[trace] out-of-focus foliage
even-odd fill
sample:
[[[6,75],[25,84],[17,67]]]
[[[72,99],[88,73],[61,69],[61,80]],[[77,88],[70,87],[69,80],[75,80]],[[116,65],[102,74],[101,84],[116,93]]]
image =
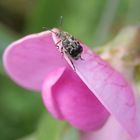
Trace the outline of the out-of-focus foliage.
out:
[[[0,3],[0,140],[67,140],[76,140],[79,136],[76,130],[67,125],[65,122],[61,122],[57,121],[48,115],[47,111],[44,111],[44,107],[42,104],[41,95],[37,93],[30,92],[23,89],[14,84],[6,75],[3,69],[2,64],[2,54],[7,45],[13,41],[29,33],[39,32],[45,30],[43,27],[49,28],[55,27],[59,27],[66,31],[67,31],[74,35],[78,38],[92,47],[99,46],[105,43],[113,38],[123,26],[138,24],[140,23],[139,9],[140,5],[140,0],[106,0],[102,1],[94,0],[93,1],[89,0],[86,1],[82,0],[60,0],[62,1],[54,0],[1,0]],[[63,20],[62,25],[60,25],[60,16],[63,16]]]
[[[71,127],[65,122],[63,122],[53,119],[49,114],[45,113],[44,113],[41,118],[37,129],[34,133],[30,135],[20,139],[18,140],[44,140],[48,139],[55,140],[78,140],[80,136],[77,130]]]
[[[72,128],[65,122],[58,121],[53,119],[50,115],[46,114],[42,117],[42,120],[41,120],[37,130],[36,132],[36,136],[37,140],[46,140],[46,138],[48,138],[52,140],[78,140],[78,134],[76,129]]]
[[[17,138],[25,135],[30,133],[35,130],[36,124],[37,126],[37,121],[41,115],[41,113],[43,110],[43,109],[40,96],[36,93],[37,94],[34,94],[21,88],[16,85],[4,75],[0,75],[0,139],[5,140],[5,139],[9,140],[13,140]]]

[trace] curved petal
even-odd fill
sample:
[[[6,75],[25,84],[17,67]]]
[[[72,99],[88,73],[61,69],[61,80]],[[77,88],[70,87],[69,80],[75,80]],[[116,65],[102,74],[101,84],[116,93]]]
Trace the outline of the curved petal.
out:
[[[40,90],[41,88],[42,83],[47,74],[57,68],[66,65],[65,61],[61,56],[56,47],[53,40],[52,39],[52,33],[48,31],[47,31],[45,32],[44,32],[27,36],[11,44],[5,51],[3,58],[5,68],[7,72],[14,81],[22,86],[26,88],[37,90]]]
[[[75,67],[76,71],[76,72],[83,81],[92,92],[98,99],[106,108],[119,122],[128,132],[131,135],[135,137],[136,136],[140,134],[140,120],[138,116],[139,116],[136,104],[134,97],[134,94],[131,87],[130,86],[123,77],[122,75],[121,75],[111,67],[108,63],[104,61],[98,56],[94,53],[85,45],[81,43],[82,47],[83,45],[83,50],[82,57],[84,60],[78,59],[80,60],[73,60],[73,63]],[[58,42],[58,38],[54,35],[56,34],[52,34],[53,36],[54,42]],[[70,61],[69,60],[65,54],[65,57],[68,63],[72,66]],[[60,31],[58,29],[54,29],[55,33],[56,32]],[[59,43],[61,49],[61,42],[60,44]]]
[[[81,139],[79,140],[106,140],[104,139],[111,140],[140,140],[140,137],[136,138],[136,139],[129,136],[127,134],[117,121],[112,117],[110,117],[105,125],[99,130],[95,132],[87,133],[82,133],[81,135]]]
[[[47,77],[43,87],[42,95],[44,103],[47,109],[57,118],[66,120],[75,127],[85,131],[95,130],[99,128],[105,123],[107,118],[108,118],[109,114],[103,106],[99,101],[91,92],[87,87],[72,70],[73,69],[66,69],[62,68],[55,71],[53,72]]]
[[[83,62],[79,61],[73,63],[77,69],[77,73],[79,76],[86,84],[89,88],[101,102],[108,110],[119,122],[127,131],[131,136],[135,137],[139,135],[140,135],[140,119],[137,117],[140,116],[139,112],[137,109],[136,102],[132,88],[130,86],[123,77],[123,76],[113,69],[105,62],[101,59],[95,54],[85,49],[83,54],[82,56],[85,61]]]

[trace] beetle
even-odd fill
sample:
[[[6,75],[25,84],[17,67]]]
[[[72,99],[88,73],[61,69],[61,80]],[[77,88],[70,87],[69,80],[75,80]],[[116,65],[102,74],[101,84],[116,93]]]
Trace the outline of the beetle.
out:
[[[60,48],[61,52],[62,54],[66,54],[70,60],[74,68],[75,71],[75,67],[73,63],[72,58],[73,60],[77,60],[79,59],[83,60],[81,56],[82,52],[83,52],[83,48],[80,43],[75,37],[68,33],[60,30],[57,32],[55,32],[51,30],[51,32],[53,32],[56,36],[56,37],[60,39],[56,44],[57,48],[59,48]],[[63,44],[61,46],[61,48],[59,47],[59,43]]]

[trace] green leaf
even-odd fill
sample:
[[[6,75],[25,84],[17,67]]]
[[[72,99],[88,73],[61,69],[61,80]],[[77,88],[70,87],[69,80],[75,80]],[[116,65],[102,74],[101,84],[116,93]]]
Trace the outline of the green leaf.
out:
[[[45,139],[54,140],[60,140],[60,136],[62,132],[63,128],[66,124],[67,123],[63,122],[53,119],[50,115],[46,113],[42,118],[38,127],[38,129],[36,133],[37,139],[40,140],[47,140]]]
[[[126,24],[139,24],[140,22],[139,9],[140,5],[140,1],[138,0],[132,0],[134,1],[129,0],[129,10],[127,16]]]
[[[39,94],[24,90],[16,85],[9,79],[5,76],[4,75],[0,75],[0,138],[3,140],[11,140],[19,138],[31,133],[32,132],[34,131],[37,124],[37,121],[40,117],[43,111],[43,107],[41,98]]]
[[[37,140],[48,140],[46,139],[51,140],[78,140],[78,137],[79,135],[76,129],[75,129],[70,126],[65,122],[57,120],[53,118],[48,114],[46,113],[41,120],[36,134],[37,136]]]
[[[16,140],[37,140],[34,133],[30,135],[22,138]]]
[[[66,129],[65,127],[63,130],[63,135],[61,139],[59,140],[79,140],[80,139],[79,132],[79,131],[72,127],[68,125]]]
[[[26,26],[25,33],[30,32],[37,32],[45,30],[42,28],[44,27],[51,28],[57,25],[58,20],[60,16],[64,14],[66,11],[64,12],[66,5],[65,0],[61,0],[61,2],[57,0],[52,0],[54,1],[48,0],[39,0],[34,3],[34,8],[31,12],[29,16],[28,18],[27,16],[27,21]]]
[[[3,73],[4,71],[2,65],[2,57],[4,50],[7,46],[8,45],[17,38],[16,35],[7,29],[5,29],[7,28],[1,25],[0,26],[0,73]]]

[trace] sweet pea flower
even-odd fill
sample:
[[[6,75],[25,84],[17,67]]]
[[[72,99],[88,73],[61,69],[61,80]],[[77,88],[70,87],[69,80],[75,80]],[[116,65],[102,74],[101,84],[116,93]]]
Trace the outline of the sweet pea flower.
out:
[[[137,137],[140,133],[140,114],[138,109],[138,105],[136,101],[133,89],[130,85],[124,78],[121,74],[111,67],[107,62],[103,60],[97,55],[93,52],[84,44],[80,42],[83,49],[82,56],[83,60],[79,59],[77,60],[73,60],[73,66],[65,53],[63,57],[56,45],[59,40],[53,32],[59,32],[59,29],[53,29],[53,31],[47,31],[35,34],[29,35],[19,40],[14,42],[6,49],[4,53],[3,60],[4,66],[6,71],[13,80],[18,84],[23,87],[28,89],[33,90],[41,91],[44,104],[47,109],[55,118],[68,121],[71,125],[83,131],[94,131],[98,130],[102,128],[110,115],[114,120],[118,122],[125,131],[132,137]],[[58,44],[60,49],[62,46],[61,42]],[[72,69],[74,64],[75,70]]]
[[[136,97],[137,102],[137,106],[140,106],[140,93],[138,85],[138,80],[135,79],[140,73],[139,74],[136,70],[140,65],[140,51],[137,50],[139,50],[140,32],[140,27],[138,26],[130,26],[121,30],[120,32],[115,39],[105,46],[104,46],[101,48],[97,48],[96,52],[99,53],[102,58],[107,61],[117,70],[124,75],[126,79],[130,82],[134,89],[134,93]],[[102,128],[96,131],[87,133],[81,133],[81,139],[79,140],[106,140],[104,139],[111,140],[140,140],[140,136],[136,138],[133,138],[129,135],[126,132],[123,128],[118,121],[117,122],[111,115],[105,124]],[[113,48],[112,46],[113,44]]]

